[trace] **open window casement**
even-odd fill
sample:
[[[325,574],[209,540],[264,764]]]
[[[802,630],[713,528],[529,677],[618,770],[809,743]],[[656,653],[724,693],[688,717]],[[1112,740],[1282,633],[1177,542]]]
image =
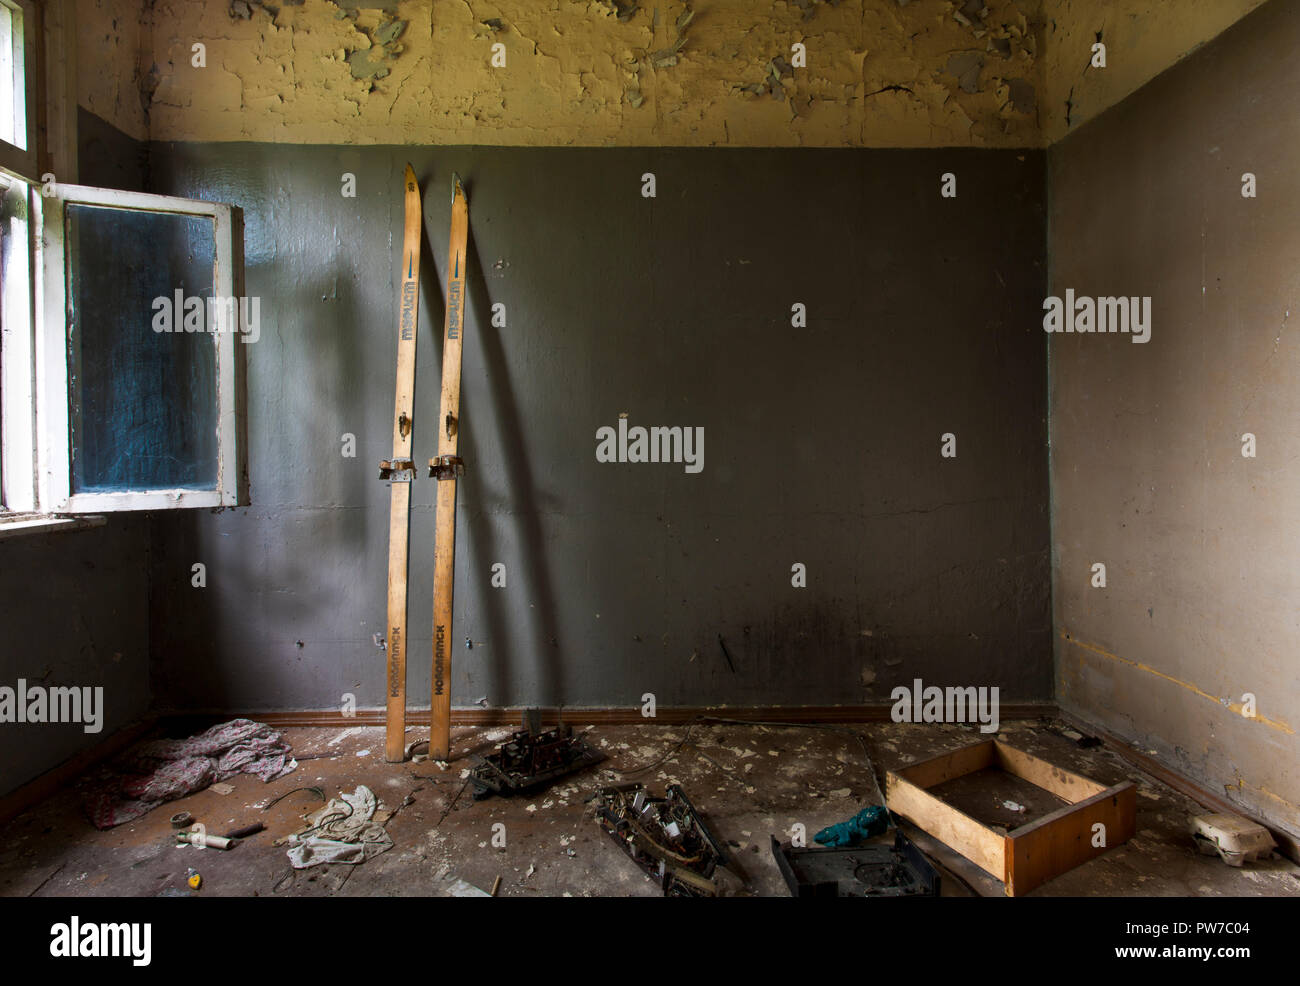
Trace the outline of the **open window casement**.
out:
[[[38,487],[42,507],[54,513],[230,506],[247,502],[243,400],[243,348],[260,335],[258,304],[243,297],[242,212],[237,207],[194,200],[73,185],[57,185],[32,196],[41,213],[41,291],[38,299],[37,394],[38,433],[42,439]]]

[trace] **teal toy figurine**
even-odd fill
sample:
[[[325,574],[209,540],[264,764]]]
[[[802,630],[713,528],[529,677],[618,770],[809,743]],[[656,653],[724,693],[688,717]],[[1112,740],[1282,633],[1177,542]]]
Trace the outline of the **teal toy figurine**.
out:
[[[884,832],[888,826],[888,814],[885,807],[876,805],[865,808],[852,818],[847,821],[834,824],[817,832],[814,838],[818,844],[834,848],[855,846],[861,841]]]

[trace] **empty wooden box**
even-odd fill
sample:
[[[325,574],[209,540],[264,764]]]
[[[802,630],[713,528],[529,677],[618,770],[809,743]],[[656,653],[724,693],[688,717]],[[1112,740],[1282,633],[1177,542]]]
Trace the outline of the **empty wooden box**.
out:
[[[1128,840],[1135,831],[1136,788],[1130,781],[1109,787],[996,740],[989,740],[886,773],[887,807],[942,841],[1004,883],[1007,896],[1022,894]],[[1069,802],[1065,807],[1001,834],[940,799],[927,790],[950,780],[993,766],[1019,777]]]

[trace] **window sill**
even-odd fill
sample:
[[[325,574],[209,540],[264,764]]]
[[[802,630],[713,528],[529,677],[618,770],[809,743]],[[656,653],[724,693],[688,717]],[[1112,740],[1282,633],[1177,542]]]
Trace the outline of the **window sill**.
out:
[[[85,529],[104,526],[106,522],[105,516],[32,516],[28,515],[7,520],[0,516],[0,541],[29,534],[35,535]]]

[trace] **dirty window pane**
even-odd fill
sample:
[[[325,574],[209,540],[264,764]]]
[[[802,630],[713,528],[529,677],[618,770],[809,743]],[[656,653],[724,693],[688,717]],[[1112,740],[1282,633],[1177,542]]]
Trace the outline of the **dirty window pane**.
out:
[[[72,440],[72,487],[74,493],[162,489],[215,489],[217,481],[216,335],[209,331],[186,331],[184,301],[176,311],[176,299],[202,299],[202,320],[191,319],[190,327],[208,328],[208,299],[213,296],[215,247],[212,218],[69,204],[66,211],[69,326],[69,382]],[[166,301],[172,331],[155,331],[156,299]]]
[[[18,131],[15,109],[15,85],[13,59],[16,41],[20,43],[22,38],[15,36],[13,10],[0,4],[0,139],[20,147],[25,147],[25,143]]]

